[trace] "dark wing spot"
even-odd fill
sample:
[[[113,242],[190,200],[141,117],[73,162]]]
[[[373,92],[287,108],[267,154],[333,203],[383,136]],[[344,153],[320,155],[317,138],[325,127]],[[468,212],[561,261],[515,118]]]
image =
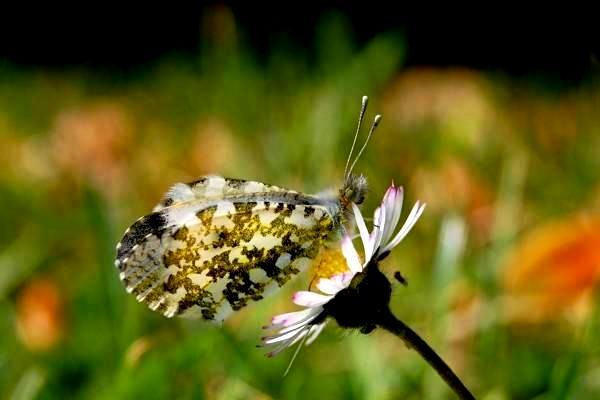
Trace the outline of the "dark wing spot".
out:
[[[204,177],[197,180],[187,183],[190,187],[194,187],[193,186],[205,184],[207,182],[208,178]]]
[[[170,275],[166,282],[163,283],[163,290],[169,293],[174,294],[175,294],[178,288],[178,285],[175,278],[175,275]]]
[[[241,179],[231,178],[225,178],[227,185],[232,188],[237,189],[238,189],[245,184],[246,184],[247,181]]]
[[[310,206],[306,206],[304,209],[304,217],[306,217],[306,218],[314,214],[315,210],[315,208]]]
[[[215,315],[215,311],[209,308],[202,308],[201,311],[203,318],[207,320],[213,320]]]
[[[252,262],[255,260],[260,260],[264,253],[264,249],[255,247],[255,246],[248,247],[244,246],[242,250],[242,255],[246,256],[249,261]]]
[[[168,197],[162,201],[160,205],[164,207],[168,207],[172,205],[174,202],[174,200],[172,198]]]
[[[135,245],[141,243],[148,234],[152,234],[159,236],[165,227],[167,221],[162,212],[158,211],[141,218],[132,225],[122,239],[120,243],[121,245],[118,250],[117,255],[119,259],[127,255]]]

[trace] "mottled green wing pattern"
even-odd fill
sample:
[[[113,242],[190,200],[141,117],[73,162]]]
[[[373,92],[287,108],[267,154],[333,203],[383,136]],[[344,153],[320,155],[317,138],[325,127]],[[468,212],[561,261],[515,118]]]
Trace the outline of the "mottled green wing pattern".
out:
[[[213,200],[206,196],[200,200],[177,200],[140,219],[130,227],[117,247],[116,265],[127,291],[133,293],[137,300],[168,317],[177,315],[221,321],[232,311],[239,310],[252,301],[258,301],[306,268],[339,225],[337,203],[288,191],[274,191],[248,194],[239,192]]]

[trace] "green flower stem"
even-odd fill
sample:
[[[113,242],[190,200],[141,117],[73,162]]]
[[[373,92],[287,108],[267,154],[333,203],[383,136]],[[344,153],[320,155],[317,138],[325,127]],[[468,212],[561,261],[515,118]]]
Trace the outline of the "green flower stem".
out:
[[[398,319],[389,310],[381,313],[380,317],[377,323],[378,326],[392,333],[404,341],[407,346],[415,350],[429,363],[460,399],[464,399],[475,400],[475,398],[458,377],[444,361],[419,335],[403,322]]]

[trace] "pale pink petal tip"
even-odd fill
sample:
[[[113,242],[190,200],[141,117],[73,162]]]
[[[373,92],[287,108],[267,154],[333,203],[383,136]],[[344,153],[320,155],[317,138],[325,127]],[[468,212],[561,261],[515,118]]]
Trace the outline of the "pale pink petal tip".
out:
[[[383,206],[393,202],[393,198],[395,197],[395,188],[393,187],[389,187],[385,193],[383,198],[382,205]]]
[[[292,299],[294,303],[301,306],[310,307],[320,306],[330,300],[331,296],[328,296],[312,292],[306,291],[300,291],[295,293]]]
[[[389,188],[388,188],[381,202],[380,207],[381,208],[389,207],[388,206],[389,204],[393,204],[393,203],[395,196],[395,189],[391,187]]]

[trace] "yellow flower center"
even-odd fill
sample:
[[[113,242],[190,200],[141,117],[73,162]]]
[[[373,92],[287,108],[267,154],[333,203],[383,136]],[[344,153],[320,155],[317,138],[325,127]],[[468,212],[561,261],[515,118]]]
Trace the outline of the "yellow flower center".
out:
[[[349,271],[345,258],[342,253],[340,248],[324,248],[317,256],[313,264],[311,275],[312,277],[309,289],[312,289],[314,285],[322,278],[331,278],[333,275]]]

